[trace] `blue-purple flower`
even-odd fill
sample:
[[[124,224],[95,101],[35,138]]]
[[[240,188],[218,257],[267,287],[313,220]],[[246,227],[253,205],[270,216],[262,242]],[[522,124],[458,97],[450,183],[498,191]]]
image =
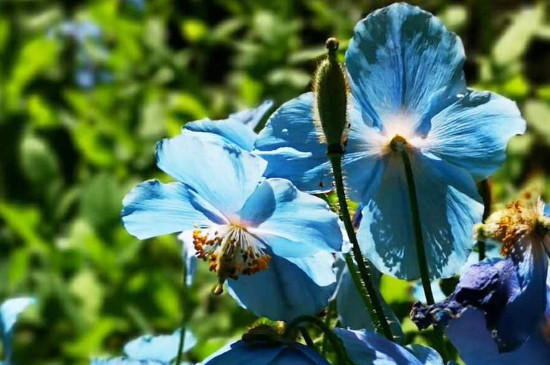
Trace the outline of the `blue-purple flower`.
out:
[[[460,280],[452,295],[441,303],[434,306],[422,307],[417,303],[413,311],[413,318],[419,327],[423,328],[434,322],[445,324],[452,319],[460,318],[467,309],[472,308],[480,310],[485,316],[486,328],[495,342],[494,346],[501,352],[509,352],[517,349],[536,333],[544,316],[547,305],[547,290],[546,281],[548,270],[549,224],[550,220],[544,214],[544,204],[539,200],[534,206],[530,207],[518,202],[509,205],[503,210],[492,214],[478,229],[479,238],[497,240],[502,243],[502,253],[506,255],[506,259],[488,259],[470,267]]]
[[[166,184],[153,180],[138,185],[123,200],[122,220],[127,231],[141,239],[177,232],[192,231],[197,256],[209,262],[211,270],[216,272],[220,284],[216,288],[216,292],[221,292],[221,285],[229,278],[237,279],[242,274],[249,275],[267,269],[273,255],[291,258],[310,256],[320,251],[337,252],[341,248],[342,238],[337,215],[331,211],[323,200],[299,191],[288,181],[283,179],[265,179],[263,175],[266,167],[264,160],[222,139],[216,142],[199,138],[189,133],[183,133],[175,138],[162,140],[157,147],[157,163],[159,167],[180,181]]]
[[[396,343],[388,340],[373,332],[363,330],[360,331],[337,328],[334,331],[341,340],[351,360],[357,365],[444,365],[443,361],[440,355],[434,350],[428,347],[417,345],[411,345],[403,347]]]
[[[314,350],[299,343],[289,343],[283,340],[279,341],[256,339],[250,333],[242,337],[243,339],[226,346],[217,351],[202,362],[203,365],[239,365],[243,364],[266,365],[290,364],[295,365],[330,365],[327,361]],[[251,332],[255,332],[254,328]]]
[[[400,3],[376,11],[358,23],[346,54],[352,101],[348,115],[350,130],[343,162],[348,196],[363,204],[363,221],[357,234],[367,256],[380,271],[406,280],[420,277],[415,246],[408,188],[400,153],[394,150],[396,141],[401,141],[412,164],[429,272],[432,279],[453,276],[466,260],[474,242],[470,237],[474,224],[481,220],[483,208],[474,182],[492,174],[504,160],[507,141],[513,136],[524,132],[525,124],[515,103],[494,93],[474,91],[467,89],[462,68],[465,57],[461,41],[456,35],[448,31],[438,19],[416,7]],[[285,176],[302,189],[324,191],[332,189],[331,169],[326,157],[326,145],[320,143],[320,133],[313,124],[313,94],[305,94],[279,107],[256,140],[256,147],[273,167],[285,166]]]
[[[0,305],[0,331],[2,335],[2,343],[4,352],[5,360],[4,362],[0,362],[0,364],[11,365],[13,354],[12,345],[13,329],[19,315],[30,305],[35,304],[35,299],[30,297],[21,297],[7,300]]]

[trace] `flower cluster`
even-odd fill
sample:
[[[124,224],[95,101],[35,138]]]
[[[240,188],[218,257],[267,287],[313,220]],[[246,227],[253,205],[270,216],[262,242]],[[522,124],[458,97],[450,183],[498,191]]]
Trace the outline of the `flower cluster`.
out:
[[[435,17],[419,8],[400,3],[375,11],[357,24],[342,67],[336,60],[337,41],[328,40],[329,56],[317,73],[315,89],[283,104],[272,114],[258,134],[255,130],[273,103],[267,102],[252,110],[231,115],[225,120],[203,120],[187,123],[179,135],[159,142],[156,151],[157,166],[177,181],[166,184],[153,179],[137,185],[123,200],[122,220],[126,230],[140,240],[176,232],[183,243],[187,286],[191,285],[197,259],[205,261],[217,278],[212,293],[221,294],[226,286],[230,295],[243,307],[262,317],[287,323],[283,333],[266,328],[254,328],[242,338],[205,359],[204,364],[328,364],[327,360],[313,349],[296,342],[296,330],[306,323],[318,326],[335,349],[338,363],[371,364],[444,364],[444,360],[435,350],[417,345],[401,346],[402,328],[377,289],[381,272],[401,279],[422,279],[427,305],[415,304],[411,316],[421,329],[433,324],[445,330],[467,364],[502,362],[504,355],[489,353],[480,363],[472,336],[483,336],[484,350],[493,351],[483,331],[468,327],[480,310],[485,317],[486,329],[499,351],[511,354],[533,346],[532,364],[539,364],[549,349],[539,330],[547,305],[546,286],[549,219],[544,216],[544,206],[540,201],[533,209],[516,203],[492,216],[474,230],[483,218],[484,206],[475,184],[489,177],[503,163],[508,139],[525,131],[525,124],[515,103],[498,94],[471,90],[466,85],[463,69],[465,55],[461,40]],[[143,362],[165,364],[179,357],[175,337],[182,338],[185,329],[161,340],[143,339],[126,346],[124,358],[94,362],[116,364]],[[465,265],[476,239],[501,242],[504,259],[488,259],[468,268],[451,296],[435,305],[429,281],[457,275]],[[343,328],[332,329],[317,317],[334,299]],[[341,219],[321,196],[334,190],[339,200]],[[352,226],[346,198],[359,203],[355,230]]]

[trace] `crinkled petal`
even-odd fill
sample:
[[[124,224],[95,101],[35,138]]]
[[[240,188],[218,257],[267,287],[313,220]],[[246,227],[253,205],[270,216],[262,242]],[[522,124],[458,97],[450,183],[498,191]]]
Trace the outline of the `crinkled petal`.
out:
[[[212,222],[221,223],[227,221],[223,215],[195,192],[179,182],[164,184],[156,180],[150,180],[139,184],[123,198],[123,209],[121,215],[124,226],[129,233],[140,239],[144,239],[156,236],[193,229],[195,225],[208,225]]]
[[[416,153],[410,155],[414,176],[422,226],[423,238],[431,279],[445,278],[454,275],[465,262],[474,243],[472,233],[474,224],[482,220],[483,206],[472,177],[466,172],[432,156]],[[358,232],[359,241],[367,256],[381,272],[404,279],[415,279],[420,276],[415,245],[408,190],[403,164],[399,156],[389,155],[386,159],[387,166],[382,176],[380,186],[370,201],[362,203],[366,206],[362,210],[363,219]]]
[[[418,365],[425,364],[416,358],[411,352],[397,344],[382,337],[373,332],[348,330],[337,327],[334,331],[339,338],[341,339],[350,358],[356,365]],[[442,363],[436,365],[442,365]]]
[[[266,365],[282,365],[286,364],[301,365],[329,365],[329,363],[313,350],[300,344],[274,346],[269,344],[265,345],[254,343],[249,345],[243,341],[238,341],[222,348],[201,363],[205,365],[239,365],[243,364]]]
[[[30,297],[21,297],[19,298],[9,299],[2,303],[0,307],[0,328],[2,332],[2,341],[5,355],[8,365],[10,362],[12,351],[12,340],[13,328],[19,315],[29,306],[35,303],[37,299]]]
[[[184,133],[170,139],[165,139],[157,144],[157,165],[164,171],[195,191],[203,198],[224,214],[232,214],[241,208],[246,200],[256,188],[261,180],[267,164],[265,160],[246,151],[234,145],[221,140],[217,143],[202,140],[190,134]]]
[[[458,95],[467,92],[462,68],[465,58],[463,46],[459,38],[453,33],[449,32],[435,16],[416,7],[401,2],[373,12],[357,24],[346,55],[346,64],[349,74],[352,93],[364,112],[368,114],[374,126],[384,129],[385,119],[397,114],[404,113],[415,117],[414,123],[418,132],[425,133],[429,130],[429,118],[456,100]]]
[[[504,161],[506,145],[512,136],[525,133],[526,123],[522,118],[516,103],[495,93],[472,91],[433,117],[431,121],[432,126],[426,139],[427,149],[437,156],[472,173],[479,180],[485,179],[494,173]]]
[[[347,266],[343,266],[335,296],[337,305],[338,317],[343,327],[354,329],[365,329],[370,331],[374,331],[374,326],[371,318],[356,288]],[[400,323],[395,314],[380,295],[379,299],[382,303],[383,309],[386,316],[391,322],[391,329],[394,336],[399,338],[403,338],[403,333]],[[380,274],[376,271],[375,279],[377,288],[380,283]]]
[[[287,180],[283,179],[267,179],[250,197],[239,213],[240,218],[249,225],[248,231],[270,246],[275,255],[286,257],[297,257],[310,256],[320,250],[332,252],[340,252],[343,240],[337,215],[331,211],[325,201],[319,198],[300,191]]]
[[[326,192],[332,190],[332,170],[326,154],[326,143],[320,143],[322,133],[316,129],[313,120],[313,93],[306,93],[282,105],[269,119],[264,129],[259,133],[255,145],[258,154],[269,162],[266,173],[266,177],[283,177],[292,181],[300,190],[312,193]]]
[[[332,254],[325,252],[319,252],[313,256],[302,258],[291,258],[287,259],[277,256],[273,256],[269,264],[268,269],[250,276],[243,276],[236,280],[228,280],[229,292],[239,303],[243,307],[251,311],[259,317],[266,317],[272,320],[289,322],[302,315],[318,315],[326,306],[336,287],[336,279],[331,267],[334,261]]]
[[[453,344],[457,349],[464,362],[469,365],[516,365],[520,364],[539,365],[547,365],[550,358],[550,344],[538,328],[531,338],[517,349],[513,351],[504,353],[500,352],[490,332],[486,327],[483,312],[477,309],[469,308],[464,312],[460,318],[451,321],[445,331],[446,335],[450,338]],[[528,311],[528,309],[523,309],[523,312]]]
[[[256,134],[246,125],[239,120],[234,119],[216,121],[207,119],[186,123],[182,131],[182,135],[193,131],[195,137],[207,141],[218,143],[222,140],[227,143],[234,144],[247,151],[252,151],[254,147],[254,142],[256,138]]]
[[[177,329],[172,335],[158,335],[160,336],[145,335],[128,342],[124,347],[124,353],[129,359],[146,361],[147,360],[169,363],[176,358],[181,334],[181,330]],[[183,352],[186,352],[195,346],[197,341],[190,331],[186,331],[185,335]]]

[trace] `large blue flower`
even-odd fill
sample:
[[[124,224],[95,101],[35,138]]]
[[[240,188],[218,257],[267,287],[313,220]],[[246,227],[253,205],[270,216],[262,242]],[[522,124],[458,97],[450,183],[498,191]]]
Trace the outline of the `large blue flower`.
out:
[[[351,125],[343,164],[349,197],[363,204],[363,222],[357,235],[368,257],[382,272],[405,279],[419,278],[407,183],[400,155],[390,147],[397,136],[404,142],[413,170],[430,275],[432,279],[453,276],[466,260],[473,243],[471,232],[474,224],[481,220],[483,208],[475,185],[475,180],[485,178],[494,172],[504,160],[506,143],[512,136],[524,132],[525,124],[515,103],[494,93],[472,91],[466,88],[462,68],[465,57],[461,41],[455,34],[448,32],[441,22],[430,14],[410,5],[399,3],[376,11],[358,23],[346,55],[346,64],[349,74],[352,104],[348,117]],[[311,94],[306,94],[283,105],[270,119],[256,142],[256,147],[268,161],[286,162],[288,178],[300,186],[327,190],[331,188],[330,167],[325,156],[326,147],[319,143],[319,132],[313,125],[313,99]]]
[[[357,365],[444,365],[443,361],[440,355],[434,350],[428,347],[417,345],[412,345],[405,347],[399,345],[384,338],[373,332],[367,331],[359,331],[336,328],[335,333],[342,341],[351,360]]]
[[[223,347],[200,364],[207,365],[239,365],[243,364],[266,365],[283,365],[287,364],[298,365],[330,365],[327,361],[312,349],[298,343],[288,344],[276,344],[257,342],[249,342],[241,340]]]
[[[0,307],[0,328],[2,336],[2,343],[5,357],[5,361],[0,363],[1,364],[10,365],[12,362],[12,345],[13,329],[19,315],[30,305],[35,303],[35,299],[28,297],[23,297],[6,300]]]
[[[157,165],[180,182],[165,184],[155,181],[147,181],[134,188],[123,200],[122,220],[127,231],[141,239],[175,232],[192,231],[195,248],[199,257],[210,262],[210,268],[217,273],[221,285],[228,278],[237,278],[241,274],[252,274],[267,268],[272,255],[287,257],[306,257],[321,251],[337,252],[341,248],[342,238],[337,215],[331,211],[323,200],[299,191],[286,179],[263,179],[266,163],[263,159],[221,139],[216,142],[203,140],[188,133],[183,133],[177,137],[161,141],[157,148]]]
[[[500,352],[507,352],[515,350],[525,342],[536,332],[543,317],[547,305],[546,284],[548,269],[548,253],[550,245],[548,234],[550,226],[550,219],[544,215],[544,204],[539,200],[532,208],[517,202],[509,205],[504,210],[495,212],[477,229],[479,238],[486,240],[494,240],[502,242],[502,252],[506,255],[506,259],[488,259],[470,267],[460,280],[452,295],[442,303],[424,308],[417,304],[413,312],[413,318],[422,329],[434,321],[445,325],[450,319],[460,317],[469,308],[479,309],[484,313],[487,328]]]

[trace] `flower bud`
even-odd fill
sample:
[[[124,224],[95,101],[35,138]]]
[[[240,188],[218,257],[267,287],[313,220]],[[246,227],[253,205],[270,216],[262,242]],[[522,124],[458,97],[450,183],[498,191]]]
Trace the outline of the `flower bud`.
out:
[[[349,90],[344,68],[336,59],[336,54],[339,44],[335,38],[329,38],[326,43],[328,51],[328,57],[321,62],[316,71],[314,82],[314,95],[315,99],[314,108],[314,119],[316,124],[323,132],[323,141],[328,144],[327,153],[343,153],[343,146],[345,143],[346,135],[348,99]]]

